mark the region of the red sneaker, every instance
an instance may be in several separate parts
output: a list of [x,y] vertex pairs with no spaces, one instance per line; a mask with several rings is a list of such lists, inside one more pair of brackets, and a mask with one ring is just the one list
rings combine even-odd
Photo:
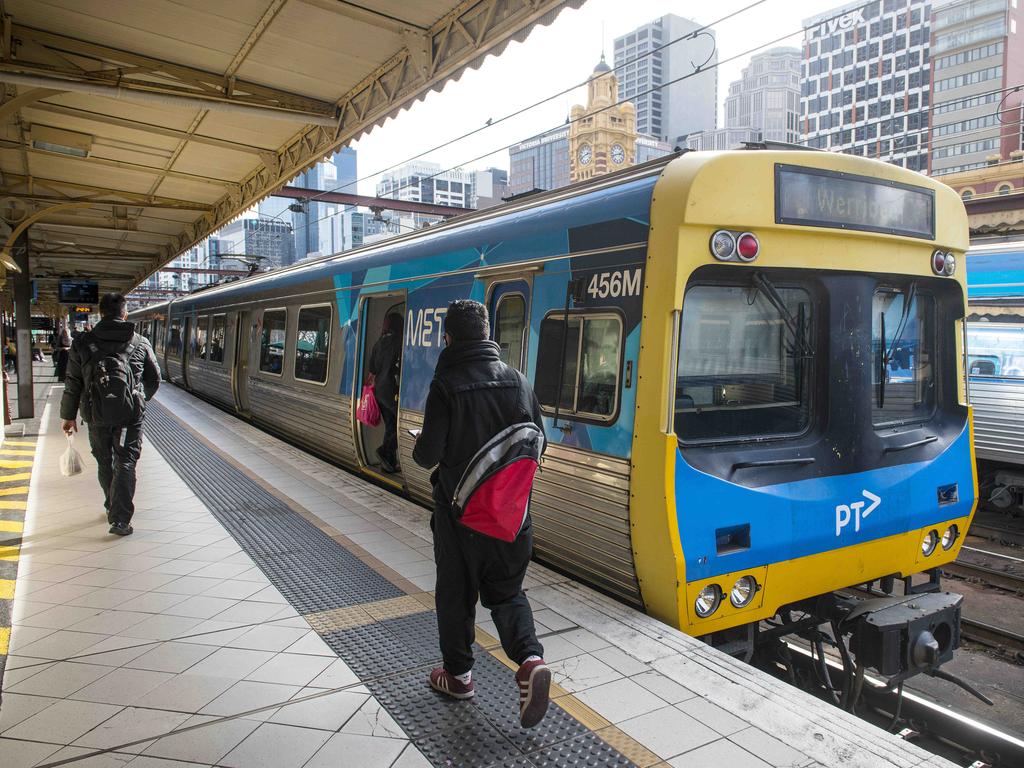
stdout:
[[537,725],[543,718],[548,708],[551,673],[549,668],[542,659],[524,662],[516,673],[516,680],[520,694],[520,718],[521,726],[525,728],[531,728]]
[[448,672],[441,666],[432,670],[429,676],[429,684],[431,688],[453,698],[463,700],[471,698],[475,695],[475,687],[472,680],[467,684],[462,682]]

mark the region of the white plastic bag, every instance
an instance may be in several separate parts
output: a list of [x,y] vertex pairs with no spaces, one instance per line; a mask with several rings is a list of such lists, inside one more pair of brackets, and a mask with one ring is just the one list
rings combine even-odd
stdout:
[[80,454],[74,447],[74,433],[67,433],[68,446],[67,449],[62,455],[60,459],[60,467],[62,474],[66,477],[73,476],[82,473],[82,460]]

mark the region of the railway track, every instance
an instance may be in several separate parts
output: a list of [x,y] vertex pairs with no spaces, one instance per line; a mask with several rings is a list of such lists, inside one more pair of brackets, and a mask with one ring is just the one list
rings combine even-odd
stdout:
[[964,545],[956,562],[940,567],[944,575],[978,582],[1010,592],[1024,595],[1024,559],[1000,552]]
[[978,513],[970,526],[969,534],[1017,547],[1024,548],[1024,528],[1008,525],[1004,515],[983,515]]
[[1014,660],[1019,663],[1024,663],[1024,635],[1004,628],[962,616],[961,621],[961,635],[968,640],[989,647]]

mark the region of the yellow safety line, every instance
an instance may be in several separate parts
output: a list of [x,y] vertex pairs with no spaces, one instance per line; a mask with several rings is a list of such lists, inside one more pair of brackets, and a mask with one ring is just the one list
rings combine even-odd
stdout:
[[7,446],[31,447],[35,447],[35,443],[26,441],[22,441],[4,440],[2,445]]
[[15,588],[15,580],[11,579],[0,579],[0,599],[13,599]]
[[31,468],[34,462],[30,460],[16,460],[0,459],[0,468],[8,468],[12,469],[21,468]]
[[11,631],[10,627],[0,627],[0,655],[7,655]]
[[30,491],[28,486],[14,486],[16,487],[4,488],[0,488],[0,496],[6,496],[22,494],[26,494]]
[[13,532],[18,533],[23,532],[24,526],[22,521],[10,520],[0,520],[0,532]]
[[3,483],[19,481],[27,481],[31,480],[31,473],[22,473],[6,474],[0,473],[0,483]]
[[35,455],[35,449],[7,448],[7,443],[4,443],[0,445],[0,455],[31,456]]
[[20,546],[0,546],[0,561],[17,561],[19,558],[20,550]]
[[0,510],[27,510],[27,502],[19,500],[0,500]]

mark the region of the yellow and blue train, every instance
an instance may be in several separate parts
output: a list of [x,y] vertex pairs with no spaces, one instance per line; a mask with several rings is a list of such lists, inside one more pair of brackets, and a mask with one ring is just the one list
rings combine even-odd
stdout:
[[[878,580],[884,586],[955,560],[975,506],[976,485],[964,365],[966,213],[958,196],[942,184],[888,164],[830,153],[763,148],[715,153],[688,153],[457,218],[449,223],[350,252],[220,285],[131,315],[152,338],[168,378],[269,431],[423,502],[430,502],[428,475],[411,462],[411,433],[420,422],[450,300],[468,297],[487,303],[503,357],[531,380],[543,405],[550,446],[532,500],[537,558],[696,636],[750,637],[760,621],[801,608],[802,615],[850,616],[852,603],[828,596],[841,589]],[[900,673],[947,658],[958,642],[959,599],[937,591],[934,578],[907,618],[857,608],[854,615],[878,619],[853,644],[866,655],[870,634],[898,629],[865,657]],[[400,390],[400,472],[386,475],[375,462],[382,429],[362,426],[353,415],[372,346],[392,311],[406,319]]]

